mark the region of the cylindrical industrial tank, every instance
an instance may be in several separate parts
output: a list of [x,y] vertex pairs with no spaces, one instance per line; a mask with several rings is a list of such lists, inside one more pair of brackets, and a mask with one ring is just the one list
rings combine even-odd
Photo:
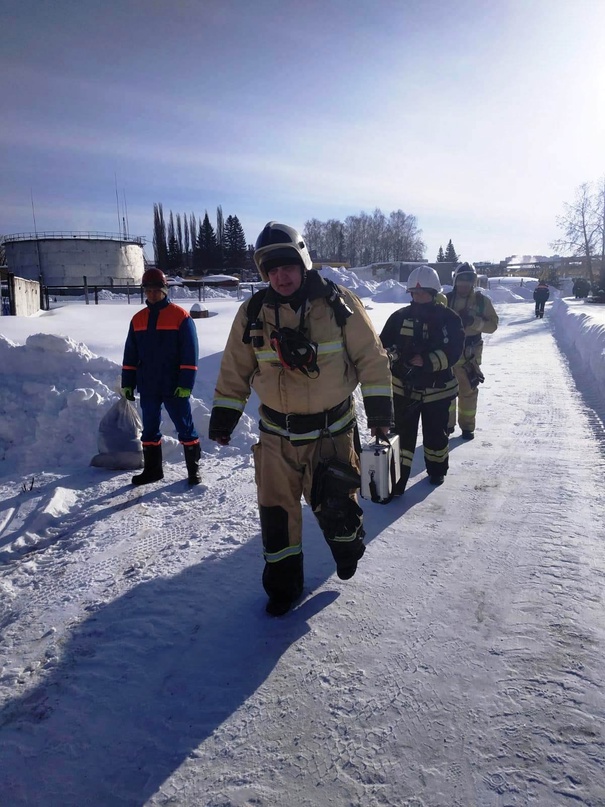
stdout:
[[7,235],[3,239],[8,270],[18,276],[32,280],[41,280],[45,286],[69,286],[82,285],[85,276],[88,285],[139,284],[144,270],[143,238],[100,233],[48,233]]

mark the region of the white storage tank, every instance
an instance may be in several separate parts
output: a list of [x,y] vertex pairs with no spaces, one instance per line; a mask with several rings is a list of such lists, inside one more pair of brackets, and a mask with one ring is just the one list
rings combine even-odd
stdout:
[[89,286],[102,286],[140,284],[145,267],[143,247],[144,238],[94,232],[43,232],[39,233],[24,233],[4,236],[3,240],[8,270],[16,275],[27,279],[40,281],[47,286],[82,286],[85,278]]

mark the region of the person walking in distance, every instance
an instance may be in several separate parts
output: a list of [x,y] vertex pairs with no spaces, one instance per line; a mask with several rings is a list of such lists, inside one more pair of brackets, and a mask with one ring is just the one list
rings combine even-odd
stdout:
[[464,332],[460,317],[437,300],[441,290],[441,284],[436,271],[427,265],[417,267],[411,272],[407,282],[407,290],[412,296],[411,304],[398,310],[389,317],[380,335],[381,340],[390,357],[393,381],[395,429],[400,439],[400,455],[401,475],[394,492],[397,496],[403,493],[410,475],[420,418],[422,422],[424,458],[429,480],[434,485],[442,484],[448,471],[449,460],[447,426],[450,403],[458,393],[458,385],[452,369],[463,352]]
[[545,303],[549,298],[549,286],[544,280],[540,280],[533,293],[533,298],[535,302],[535,318],[544,318]]
[[482,333],[492,334],[497,330],[499,318],[490,299],[475,287],[477,276],[476,269],[472,263],[464,262],[455,269],[453,290],[447,293],[448,306],[460,316],[465,330],[465,340],[463,354],[453,369],[459,385],[458,400],[454,399],[450,405],[448,431],[451,435],[455,430],[457,416],[463,439],[470,440],[474,438],[478,397],[478,385],[485,379],[480,368],[482,360],[483,344]]
[[144,271],[142,285],[146,298],[146,307],[135,314],[131,321],[125,345],[122,370],[122,393],[128,400],[134,400],[134,390],[139,392],[143,426],[142,437],[144,470],[132,478],[133,485],[143,485],[163,479],[161,438],[161,409],[163,404],[175,427],[179,440],[183,446],[189,485],[197,485],[201,481],[199,463],[201,455],[200,442],[192,417],[190,398],[197,372],[198,350],[197,331],[191,317],[184,309],[169,301],[167,283],[163,271],[154,268]]
[[351,579],[365,550],[362,512],[355,492],[360,483],[356,417],[352,393],[360,382],[370,432],[386,434],[392,421],[392,392],[388,358],[361,302],[352,292],[325,279],[314,269],[305,241],[294,228],[271,220],[257,238],[254,259],[261,276],[270,285],[242,304],[233,323],[221,362],[209,427],[209,439],[227,445],[253,389],[260,399],[260,438],[253,450],[264,559],[262,582],[269,599],[265,610],[276,617],[287,612],[302,594],[304,581],[302,541],[302,495],[311,506],[333,556],[339,578]]

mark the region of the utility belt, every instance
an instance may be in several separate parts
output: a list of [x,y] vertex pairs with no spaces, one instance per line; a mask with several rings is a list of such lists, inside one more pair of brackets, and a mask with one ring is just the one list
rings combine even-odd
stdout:
[[332,434],[337,434],[347,431],[355,423],[355,414],[352,404],[352,400],[350,396],[339,404],[323,412],[310,414],[282,413],[263,404],[260,409],[261,416],[260,427],[262,431],[281,435],[298,442],[318,439],[323,431],[328,431]]

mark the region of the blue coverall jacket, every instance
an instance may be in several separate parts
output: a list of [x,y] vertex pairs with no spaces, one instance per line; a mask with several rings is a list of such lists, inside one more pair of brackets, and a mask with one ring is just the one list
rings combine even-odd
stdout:
[[197,332],[193,320],[185,310],[165,298],[160,302],[151,304],[135,314],[131,321],[125,346],[122,370],[122,387],[136,388],[142,397],[151,396],[163,398],[173,396],[177,386],[193,390],[197,371],[198,351]]

